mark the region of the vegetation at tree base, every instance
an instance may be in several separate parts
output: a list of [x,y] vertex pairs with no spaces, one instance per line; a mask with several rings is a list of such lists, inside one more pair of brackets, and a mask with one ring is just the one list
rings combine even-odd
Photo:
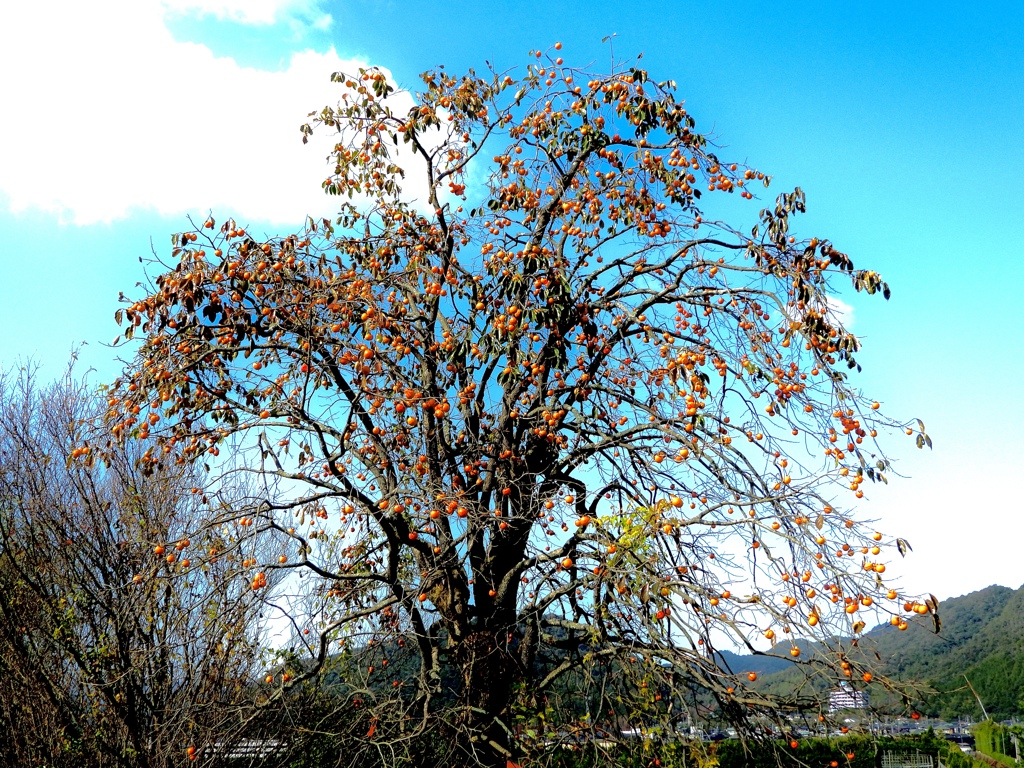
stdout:
[[[618,768],[690,768],[715,765],[719,768],[778,768],[782,766],[819,766],[823,768],[880,768],[885,752],[907,755],[928,755],[948,768],[993,768],[986,759],[964,754],[957,745],[933,733],[910,736],[879,737],[861,734],[829,738],[802,738],[797,741],[777,739],[753,743],[731,740],[718,742],[680,741],[625,744],[606,742],[593,742],[552,749],[543,764],[552,768],[589,768],[594,765],[612,765]],[[381,766],[432,765],[428,762],[389,763],[382,760],[365,764],[370,768]],[[296,768],[324,764],[304,761],[292,764]],[[528,768],[535,763],[524,761],[523,768]]]
[[[302,129],[337,131],[326,192],[340,196],[337,220],[310,221],[301,232],[258,240],[234,221],[208,222],[174,236],[171,257],[141,295],[116,313],[136,354],[107,397],[111,440],[87,445],[100,453],[130,438],[146,441],[140,467],[155,473],[203,461],[225,478],[251,473],[246,508],[207,505],[202,531],[221,531],[225,545],[192,568],[226,567],[293,628],[290,665],[264,692],[265,705],[278,706],[344,648],[401,648],[416,663],[396,674],[388,658],[366,667],[358,702],[369,726],[347,759],[411,754],[426,735],[452,747],[442,763],[493,765],[543,752],[547,739],[630,722],[667,729],[709,708],[750,729],[807,701],[764,694],[716,665],[712,648],[721,632],[746,645],[814,635],[831,650],[801,666],[861,686],[874,678],[853,650],[865,609],[887,611],[902,629],[905,597],[885,584],[882,548],[903,552],[907,545],[859,522],[849,510],[867,482],[884,481],[890,467],[879,442],[884,433],[904,433],[930,446],[922,424],[894,422],[849,381],[859,344],[830,303],[837,279],[888,298],[889,288],[875,271],[859,269],[825,237],[796,238],[789,226],[805,204],[801,190],[780,194],[772,206],[740,205],[771,180],[758,170],[719,160],[668,82],[656,82],[635,65],[597,74],[566,66],[554,46],[519,73],[426,73],[416,107],[393,113],[393,86],[376,69],[335,76],[342,100]],[[552,702],[555,685],[571,674],[576,700]],[[908,607],[938,620],[931,598]],[[143,569],[147,586],[168,570]]]
[[909,754],[919,753],[942,759],[947,768],[953,768],[948,759],[951,754],[962,755],[959,748],[942,738],[931,733],[918,736],[892,737],[875,737],[864,734],[852,735],[839,738],[813,738],[798,740],[795,748],[791,742],[781,741],[773,742],[773,749],[746,749],[742,743],[737,741],[724,742],[718,745],[717,754],[720,768],[769,768],[782,765],[830,766],[834,763],[852,768],[868,768],[881,765],[881,755],[886,752]]
[[832,739],[812,738],[797,740],[795,748],[790,740],[777,740],[748,744],[735,740],[708,743],[698,741],[657,744],[627,752],[619,745],[588,745],[573,749],[561,749],[551,764],[555,768],[585,768],[597,764],[614,765],[618,768],[647,768],[653,765],[669,768],[716,765],[720,768],[773,768],[798,765],[829,767],[833,762],[846,768],[874,768],[879,765],[881,751],[919,752],[935,756],[945,749],[944,740],[934,737],[874,738],[864,735]]

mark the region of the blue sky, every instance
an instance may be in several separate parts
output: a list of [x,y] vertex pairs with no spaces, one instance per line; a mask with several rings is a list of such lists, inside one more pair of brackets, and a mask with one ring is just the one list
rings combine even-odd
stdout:
[[621,58],[644,53],[644,63],[657,79],[675,79],[700,127],[715,134],[723,155],[775,174],[775,192],[799,185],[808,193],[808,214],[796,225],[799,233],[829,236],[860,265],[880,271],[894,289],[892,301],[842,294],[853,307],[854,329],[864,340],[862,387],[896,416],[923,418],[936,449],[922,455],[908,441],[892,451],[907,479],[868,491],[861,514],[911,541],[915,551],[899,569],[904,586],[948,598],[997,582],[1014,588],[1024,583],[1018,539],[1024,528],[1018,473],[1024,468],[1021,342],[1018,297],[1024,278],[1020,181],[1024,170],[1024,12],[1019,4],[887,3],[652,3],[318,2],[314,0],[101,0],[95,3],[3,4],[0,21],[8,39],[0,54],[0,104],[0,261],[0,365],[33,357],[56,375],[77,345],[98,382],[115,376],[113,312],[119,290],[130,293],[152,248],[166,254],[170,233],[186,227],[186,215],[234,216],[255,232],[279,232],[301,222],[304,213],[332,210],[319,191],[325,149],[301,146],[297,129],[307,112],[333,101],[330,72],[364,63],[387,68],[400,85],[415,89],[418,73],[441,62],[455,72],[490,61],[500,68],[522,65],[528,50],[561,41],[568,63],[606,65],[612,51]]

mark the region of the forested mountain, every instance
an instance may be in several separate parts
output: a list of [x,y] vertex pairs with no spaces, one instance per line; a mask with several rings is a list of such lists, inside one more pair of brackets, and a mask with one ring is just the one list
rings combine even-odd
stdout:
[[[981,718],[982,712],[965,679],[970,681],[991,717],[1001,719],[1024,716],[1024,590],[994,585],[982,590],[944,601],[940,606],[941,630],[937,635],[930,617],[916,617],[905,632],[884,623],[865,634],[859,644],[861,650],[873,657],[877,653],[889,675],[903,681],[920,681],[935,690],[918,703],[925,714],[951,719],[960,715]],[[722,652],[723,661],[734,673],[757,672],[766,688],[791,687],[806,678],[779,649],[779,655],[748,656]],[[816,648],[804,646],[802,660],[812,656]]]
[[889,671],[903,679],[914,678],[929,681],[941,693],[930,700],[926,711],[946,717],[960,714],[980,717],[982,713],[965,680],[965,675],[977,692],[990,716],[1000,719],[1024,715],[1024,588],[1015,589],[994,585],[985,589],[946,601],[939,607],[943,627],[938,635],[930,631],[930,621],[913,622],[907,631],[901,633],[887,624],[869,633],[879,653],[887,661]]

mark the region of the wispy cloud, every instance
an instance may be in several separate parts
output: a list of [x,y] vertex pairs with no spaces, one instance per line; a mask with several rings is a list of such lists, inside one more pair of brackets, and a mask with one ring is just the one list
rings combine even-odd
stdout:
[[215,56],[207,46],[175,40],[164,23],[169,10],[213,13],[252,23],[270,23],[287,13],[314,8],[313,4],[278,0],[114,0],[85,4],[77,0],[61,4],[5,3],[0,8],[0,27],[6,30],[4,46],[0,47],[0,100],[6,117],[0,123],[0,194],[14,211],[35,208],[56,212],[65,221],[82,224],[115,220],[140,207],[170,215],[212,209],[219,215],[277,223],[301,222],[306,214],[327,215],[335,208],[322,193],[319,182],[328,174],[325,159],[336,137],[323,132],[304,146],[298,128],[309,112],[337,102],[342,90],[330,81],[332,71],[354,71],[367,62],[341,59],[335,51],[294,53],[280,72],[241,67],[234,59]]
[[315,22],[323,18],[319,0],[159,0],[161,6],[167,11],[202,16],[210,16],[239,23],[265,25],[293,19],[308,19]]
[[313,21],[312,26],[318,30],[328,30],[333,24],[333,18],[331,14],[324,13],[320,15]]
[[827,299],[828,310],[836,316],[847,330],[852,330],[855,319],[855,312],[854,307],[835,296],[829,295]]

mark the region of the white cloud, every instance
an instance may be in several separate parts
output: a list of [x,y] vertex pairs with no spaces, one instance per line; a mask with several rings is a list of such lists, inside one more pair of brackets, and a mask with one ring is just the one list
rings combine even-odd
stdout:
[[[111,221],[141,207],[172,215],[213,210],[216,216],[277,223],[301,223],[306,214],[328,215],[337,203],[323,195],[319,183],[327,176],[326,156],[335,138],[324,131],[305,146],[298,128],[309,112],[337,102],[342,89],[329,81],[332,71],[352,71],[365,62],[341,59],[333,49],[324,53],[309,51],[293,54],[281,72],[242,67],[232,59],[215,56],[207,46],[175,40],[164,24],[167,3],[176,9],[240,15],[249,20],[271,20],[303,3],[273,0],[104,0],[92,4],[77,0],[57,4],[5,3],[0,6],[0,26],[6,33],[0,52],[0,101],[6,118],[0,123],[0,193],[15,211],[36,208],[58,213],[63,220],[81,224]],[[413,102],[407,95],[394,107],[403,111]]]
[[845,328],[849,331],[853,328],[855,317],[854,307],[835,296],[828,295],[826,303],[829,311],[836,316]]
[[323,31],[329,29],[333,23],[333,18],[331,14],[322,14],[313,21],[312,25],[315,29]]
[[160,4],[166,9],[172,12],[192,14],[201,16],[211,15],[217,18],[247,24],[272,24],[287,17],[314,15],[321,16],[316,10],[318,4],[313,0],[160,0]]

